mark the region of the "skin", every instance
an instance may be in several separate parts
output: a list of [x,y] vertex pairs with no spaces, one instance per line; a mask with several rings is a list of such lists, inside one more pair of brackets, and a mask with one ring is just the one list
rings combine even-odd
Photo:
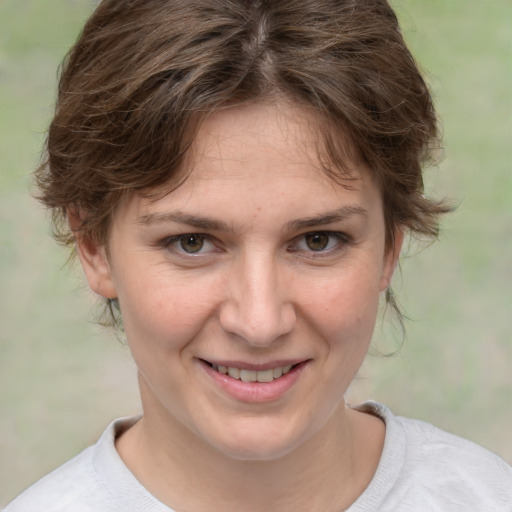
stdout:
[[[205,119],[191,151],[191,174],[182,186],[154,203],[137,195],[127,197],[114,214],[107,249],[82,238],[77,241],[79,255],[91,288],[102,297],[118,297],[128,342],[139,372],[143,418],[117,440],[117,452],[141,483],[161,501],[178,510],[333,511],[347,507],[362,493],[375,472],[382,449],[385,427],[378,418],[349,409],[343,397],[366,355],[374,327],[380,295],[390,283],[403,237],[397,229],[395,246],[386,251],[383,210],[380,192],[363,165],[351,162],[352,178],[349,189],[334,182],[321,170],[314,137],[318,121],[313,113],[285,102],[249,104],[220,111]],[[229,361],[233,366],[250,365],[278,366],[285,361],[301,362],[291,385],[272,399],[261,399],[259,392],[242,399],[229,393],[217,382],[206,362]]]

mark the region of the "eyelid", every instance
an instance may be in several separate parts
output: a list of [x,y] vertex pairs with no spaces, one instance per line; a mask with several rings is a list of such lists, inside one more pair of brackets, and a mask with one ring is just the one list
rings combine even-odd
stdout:
[[[307,257],[314,258],[331,255],[344,249],[345,247],[353,242],[352,238],[344,232],[319,229],[306,232],[294,238],[287,248],[287,251],[293,253],[304,253]],[[221,243],[216,242],[215,238],[208,234],[195,232],[188,232],[166,237],[158,241],[158,245],[170,251],[179,256],[189,258],[195,258],[209,255],[213,253],[222,251]],[[308,235],[326,235],[337,243],[332,247],[316,251],[308,248],[299,248],[298,245],[304,241]],[[205,244],[211,244],[206,250],[202,249],[196,253],[192,252],[188,252],[179,247],[180,240],[192,236],[203,237]]]
[[[306,253],[310,257],[320,257],[330,255],[345,248],[345,247],[353,241],[350,236],[343,232],[326,230],[315,230],[304,233],[297,237],[292,242],[292,246],[287,250],[290,252],[301,252]],[[308,235],[326,235],[331,238],[334,238],[337,242],[335,246],[330,248],[316,251],[311,249],[300,249],[296,247],[300,242],[304,242]]]
[[[166,237],[159,242],[159,245],[165,248],[172,251],[180,256],[189,257],[197,257],[206,255],[219,250],[219,247],[213,241],[213,237],[209,235],[202,233],[186,232],[188,233],[183,233]],[[193,237],[191,236],[202,237],[206,244],[210,244],[213,247],[207,250],[201,250],[195,253],[186,251],[178,246],[179,241],[187,237]]]

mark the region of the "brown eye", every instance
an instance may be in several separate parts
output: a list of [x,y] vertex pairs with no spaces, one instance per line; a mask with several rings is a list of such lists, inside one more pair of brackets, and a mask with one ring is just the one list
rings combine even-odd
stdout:
[[185,235],[179,238],[180,246],[185,252],[190,253],[195,253],[200,252],[204,245],[204,236],[196,234],[192,234],[190,235]]
[[313,233],[305,235],[305,241],[308,248],[313,251],[321,251],[326,249],[329,244],[330,238],[328,234],[324,233]]

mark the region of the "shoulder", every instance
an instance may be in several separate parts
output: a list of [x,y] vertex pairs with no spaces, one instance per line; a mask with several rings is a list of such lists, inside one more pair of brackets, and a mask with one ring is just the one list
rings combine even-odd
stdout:
[[[409,510],[456,511],[469,510],[491,512],[510,512],[512,508],[512,468],[501,458],[477,444],[444,431],[426,422],[396,416],[387,408],[381,404],[370,402],[357,408],[363,411],[374,414],[382,418],[386,424],[386,437],[380,464],[375,477],[380,483],[381,492],[387,486],[385,502],[389,502],[393,506],[378,508],[381,510]],[[409,503],[409,508],[402,506]]]
[[491,485],[500,482],[508,484],[509,490],[512,485],[512,468],[500,457],[475,443],[440,429],[423,421],[399,417],[395,417],[395,421],[403,428],[407,441],[407,446],[405,462],[409,466],[441,475],[445,478],[450,475],[453,480],[458,476],[464,479]]
[[398,417],[397,422],[403,426],[407,440],[404,474],[412,474],[421,481],[422,487],[434,490],[438,493],[437,501],[444,499],[451,502],[463,504],[475,511],[512,511],[512,468],[502,459],[493,453],[470,441],[451,434],[425,422]]
[[84,503],[84,496],[88,489],[93,490],[97,484],[92,463],[93,447],[89,447],[74,458],[47,475],[26,490],[7,506],[4,512],[33,512],[45,510],[53,512],[64,512],[72,509],[78,512],[84,512],[90,509],[74,505]]
[[96,444],[86,449],[78,455],[47,475],[27,489],[8,505],[4,512],[96,512],[100,510],[119,510],[118,495],[112,492],[112,483],[122,487],[124,482],[134,477],[122,463],[115,449],[115,439],[118,434],[136,421],[136,417],[117,420],[111,423]]

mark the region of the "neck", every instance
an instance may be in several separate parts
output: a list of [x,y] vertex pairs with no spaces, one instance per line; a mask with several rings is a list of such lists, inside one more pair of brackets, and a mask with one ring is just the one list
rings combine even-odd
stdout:
[[[242,510],[253,512],[265,511],[324,512],[346,509],[358,497],[370,481],[379,460],[383,441],[383,424],[377,419],[351,410],[342,403],[323,427],[298,447],[285,455],[271,460],[240,460],[225,454],[203,441],[177,420],[164,414],[147,414],[118,440],[116,446],[124,462],[146,489],[162,502],[177,510],[208,510],[214,502],[215,509],[228,512]],[[381,429],[381,437],[374,435],[377,428]],[[149,406],[148,410],[157,410]]]

